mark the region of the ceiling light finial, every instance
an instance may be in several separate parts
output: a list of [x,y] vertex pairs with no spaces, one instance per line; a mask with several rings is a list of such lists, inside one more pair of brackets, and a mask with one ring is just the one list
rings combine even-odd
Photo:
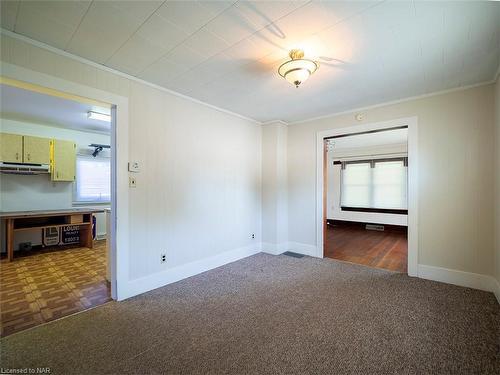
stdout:
[[293,60],[301,59],[304,57],[304,53],[302,50],[298,49],[292,49],[289,53],[290,58]]
[[312,60],[304,59],[304,52],[299,49],[293,49],[288,53],[291,59],[283,64],[278,68],[278,73],[289,82],[297,87],[305,81],[319,68],[319,64]]

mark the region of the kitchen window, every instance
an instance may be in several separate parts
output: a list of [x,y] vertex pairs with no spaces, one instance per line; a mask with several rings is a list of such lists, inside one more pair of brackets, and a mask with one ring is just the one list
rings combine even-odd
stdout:
[[74,186],[74,203],[109,203],[111,198],[111,181],[110,158],[102,157],[97,157],[78,155],[76,161],[76,180]]

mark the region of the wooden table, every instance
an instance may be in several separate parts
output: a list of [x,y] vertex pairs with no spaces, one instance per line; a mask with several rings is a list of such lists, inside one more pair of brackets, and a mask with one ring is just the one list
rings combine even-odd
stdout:
[[80,246],[93,248],[93,236],[92,231],[93,217],[94,213],[101,212],[105,212],[101,209],[83,209],[75,208],[77,209],[59,210],[25,211],[15,212],[0,212],[0,219],[4,219],[6,223],[6,245],[8,261],[14,260],[14,250],[13,245],[15,232],[37,229],[41,230],[52,227],[79,226],[80,230]]

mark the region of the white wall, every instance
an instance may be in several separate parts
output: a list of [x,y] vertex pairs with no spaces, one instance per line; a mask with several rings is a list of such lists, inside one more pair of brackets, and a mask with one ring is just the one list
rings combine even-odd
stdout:
[[[493,159],[493,85],[484,86],[412,100],[365,110],[363,123],[379,122],[418,115],[419,215],[419,238],[418,261],[421,264],[482,274],[493,275]],[[289,240],[309,246],[316,246],[315,212],[316,208],[316,135],[318,131],[351,126],[359,123],[354,118],[354,112],[290,125],[288,131],[288,188]]]
[[[130,120],[129,141],[130,159],[139,161],[142,166],[141,173],[137,175],[137,189],[130,189],[130,274],[133,279],[164,269],[159,261],[161,252],[167,253],[168,267],[195,261],[227,251],[259,243],[261,238],[261,129],[258,125],[212,109],[136,83],[131,83],[130,97]],[[252,232],[257,236],[251,240]]]
[[497,298],[500,302],[500,81],[497,74],[497,80],[495,86],[495,135],[496,133],[495,142],[495,198],[494,202],[495,210],[495,242],[496,270],[495,275],[497,283]]
[[262,250],[271,253],[280,253],[286,250],[285,245],[288,240],[288,231],[287,196],[286,192],[287,186],[287,125],[280,122],[275,122],[263,125],[262,136],[262,235]]
[[[101,69],[74,60],[10,37],[1,35],[1,58],[3,62],[46,74],[128,98],[129,118],[129,159],[141,163],[141,172],[136,174],[137,188],[129,190],[129,226],[128,279],[138,285],[133,294],[162,284],[210,264],[220,264],[220,259],[229,259],[225,254],[244,254],[238,250],[259,251],[261,238],[261,126],[251,121],[232,115]],[[167,254],[167,264],[159,263],[162,252]],[[128,168],[125,164],[117,168]],[[251,240],[252,232],[257,236]]]
[[[73,207],[73,182],[51,182],[49,174],[39,175],[16,175],[0,174],[0,199],[2,211],[7,212],[29,210],[35,210],[68,209]],[[44,124],[32,123],[4,118],[0,118],[0,131],[15,134],[28,135],[72,141],[77,144],[77,154],[88,154],[92,151],[87,146],[92,143],[110,144],[110,135],[88,132],[84,132],[52,126]],[[41,231],[26,231],[21,233],[16,233],[14,244],[14,249],[18,249],[18,244],[22,242],[32,242],[32,245],[41,245]],[[96,230],[99,237],[105,237],[106,233],[105,215],[97,213],[96,218]],[[109,150],[103,150],[98,157],[110,157]],[[5,245],[3,240],[1,246],[4,252]],[[105,208],[110,205],[100,205]]]
[[361,159],[381,157],[399,156],[403,156],[407,155],[407,144],[396,144],[394,145],[382,145],[375,147],[359,147],[355,149],[335,150],[328,151],[327,178],[327,219],[360,222],[407,226],[407,215],[367,212],[343,211],[341,209],[340,195],[341,185],[341,165],[332,163],[343,158],[349,158],[350,160]]

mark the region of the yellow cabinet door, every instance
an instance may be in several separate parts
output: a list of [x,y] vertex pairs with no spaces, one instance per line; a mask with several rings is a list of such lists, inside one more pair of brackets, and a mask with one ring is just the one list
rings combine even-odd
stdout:
[[76,172],[76,144],[71,141],[57,140],[51,140],[51,177],[53,181],[74,181]]
[[0,133],[0,161],[10,163],[22,163],[23,151],[23,136],[14,134]]
[[24,136],[24,140],[23,163],[42,164],[50,164],[50,139],[28,136]]

